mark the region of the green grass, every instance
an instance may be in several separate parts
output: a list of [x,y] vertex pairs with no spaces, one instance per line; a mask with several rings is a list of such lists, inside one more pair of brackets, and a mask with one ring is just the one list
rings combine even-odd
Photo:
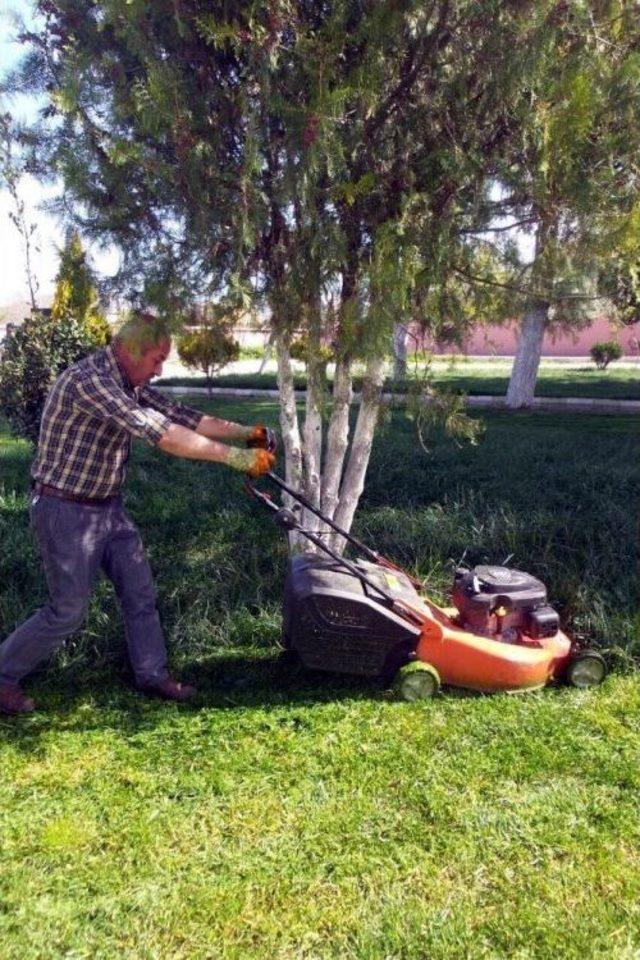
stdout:
[[[640,690],[631,660],[640,654],[636,542],[638,430],[628,418],[488,415],[485,440],[477,449],[438,443],[428,458],[415,442],[409,423],[396,415],[377,438],[357,532],[431,582],[442,597],[455,563],[505,559],[543,577],[567,624],[600,640],[615,670],[600,689],[586,693],[557,688],[523,696],[475,697],[449,691],[432,703],[398,704],[376,685],[296,672],[278,657],[279,608],[286,551],[270,517],[245,497],[239,479],[219,468],[168,459],[146,447],[135,450],[127,486],[129,508],[141,526],[157,576],[161,608],[174,662],[198,681],[202,692],[193,707],[142,700],[127,688],[121,633],[113,596],[101,585],[85,629],[29,687],[43,709],[31,718],[0,719],[0,952],[3,960],[54,958],[214,958],[222,960],[423,960],[435,958],[634,958],[640,949]],[[0,445],[0,636],[45,595],[26,516],[28,449],[3,435]],[[221,416],[275,421],[272,404],[214,404]]]
[[[594,365],[586,365],[582,362],[566,363],[542,361],[536,391],[537,397],[558,398],[573,397],[591,399],[640,400],[640,367],[636,365],[613,366],[604,371],[597,370]],[[433,382],[439,386],[470,395],[505,396],[508,387],[511,361],[497,359],[487,362],[470,359],[459,359],[455,362],[436,361],[433,367]],[[215,386],[232,388],[277,389],[276,373],[222,373],[212,379]],[[387,379],[385,390],[403,393],[417,378],[424,376],[424,368],[420,366],[409,371],[409,380],[396,382]],[[206,385],[203,377],[168,377],[159,382],[175,386]],[[306,389],[306,378],[302,372],[295,376],[296,389]],[[356,376],[356,388],[360,382]]]

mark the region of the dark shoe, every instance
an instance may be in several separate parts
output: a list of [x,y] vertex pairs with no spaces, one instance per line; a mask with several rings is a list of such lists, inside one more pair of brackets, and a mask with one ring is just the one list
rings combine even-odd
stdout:
[[0,713],[13,714],[25,714],[34,712],[35,708],[35,704],[33,700],[27,696],[18,684],[8,684],[4,683],[0,685]]
[[194,686],[176,681],[169,676],[165,679],[151,682],[138,685],[138,689],[145,694],[152,696],[157,696],[167,700],[182,702],[189,700],[198,692]]

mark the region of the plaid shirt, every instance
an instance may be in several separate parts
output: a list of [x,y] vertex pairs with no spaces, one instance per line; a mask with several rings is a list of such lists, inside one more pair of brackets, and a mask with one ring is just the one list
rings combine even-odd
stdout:
[[41,423],[37,455],[32,467],[32,475],[37,481],[77,495],[92,498],[106,498],[118,493],[124,480],[132,436],[142,438],[153,444],[157,444],[172,422],[196,430],[202,416],[200,412],[170,400],[149,386],[132,387],[118,364],[113,347],[108,346],[70,366],[57,379],[47,397]]

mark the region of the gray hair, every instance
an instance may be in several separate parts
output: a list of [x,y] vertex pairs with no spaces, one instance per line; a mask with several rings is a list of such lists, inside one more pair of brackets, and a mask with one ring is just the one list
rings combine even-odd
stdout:
[[116,335],[116,340],[125,347],[128,353],[139,359],[147,350],[163,341],[171,339],[171,334],[165,321],[149,313],[135,309],[129,313]]

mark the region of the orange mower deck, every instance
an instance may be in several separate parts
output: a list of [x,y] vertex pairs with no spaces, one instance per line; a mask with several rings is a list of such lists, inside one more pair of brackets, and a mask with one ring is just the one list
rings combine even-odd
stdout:
[[434,616],[424,620],[415,653],[418,660],[431,665],[436,669],[443,684],[462,687],[482,692],[512,691],[539,688],[563,676],[570,658],[572,642],[561,630],[551,637],[536,639],[523,637],[519,643],[509,643],[469,632],[456,625],[458,611],[454,608],[440,608],[426,600]]

